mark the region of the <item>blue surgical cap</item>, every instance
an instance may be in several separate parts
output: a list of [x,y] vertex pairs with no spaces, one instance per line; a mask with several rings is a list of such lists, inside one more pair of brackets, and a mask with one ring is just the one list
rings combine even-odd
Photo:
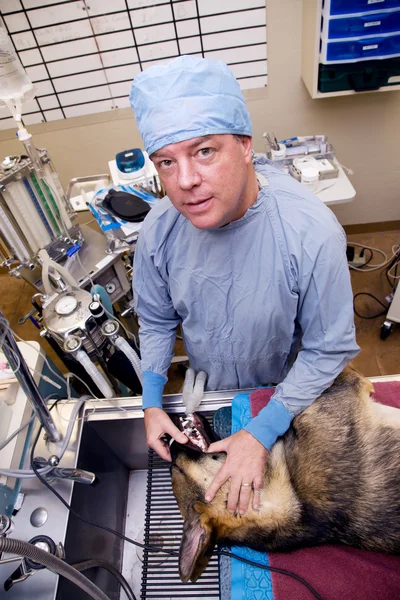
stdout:
[[150,67],[138,75],[133,82],[130,97],[130,101],[145,148],[149,155],[170,144],[210,134],[236,134],[252,136],[251,119],[238,83],[229,67],[221,61],[214,61],[193,56],[181,56],[167,64]]

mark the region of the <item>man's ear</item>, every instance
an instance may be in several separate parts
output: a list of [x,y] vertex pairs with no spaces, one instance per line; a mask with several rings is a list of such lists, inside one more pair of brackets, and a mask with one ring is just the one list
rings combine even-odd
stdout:
[[249,164],[252,160],[252,137],[243,135],[239,136],[243,151],[246,163]]
[[[183,531],[183,535],[180,547],[179,558],[179,573],[182,581],[186,582],[189,580],[195,582],[200,576],[206,568],[210,559],[210,556],[215,544],[215,538],[212,527],[206,519],[201,519],[201,515],[194,510],[190,510],[190,515],[185,521]],[[196,503],[196,508],[203,503]]]

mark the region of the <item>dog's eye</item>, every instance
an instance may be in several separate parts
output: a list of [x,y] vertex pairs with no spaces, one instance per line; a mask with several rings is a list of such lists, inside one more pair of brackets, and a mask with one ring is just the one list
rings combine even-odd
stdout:
[[214,455],[216,454],[212,455],[212,459],[214,460],[218,460],[219,456],[218,458],[218,455]]

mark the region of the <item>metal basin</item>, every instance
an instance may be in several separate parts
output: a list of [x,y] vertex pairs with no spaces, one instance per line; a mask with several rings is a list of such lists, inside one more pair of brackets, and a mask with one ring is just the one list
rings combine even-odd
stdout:
[[[150,535],[150,543],[166,547],[179,546],[182,523],[174,498],[163,504],[171,494],[168,466],[157,458],[153,477],[154,493],[148,490],[148,453],[145,437],[141,398],[130,398],[87,403],[82,419],[76,425],[70,445],[60,464],[65,467],[78,467],[95,473],[99,481],[94,485],[73,484],[65,480],[52,480],[52,485],[81,517],[119,532],[135,540],[143,542],[145,534]],[[50,536],[56,544],[64,543],[67,561],[71,564],[91,559],[101,559],[109,562],[122,572],[134,591],[136,598],[187,598],[191,596],[190,589],[179,582],[176,557],[169,558],[159,553],[148,556],[141,550],[110,533],[79,520],[64,507],[59,500],[36,479],[24,480],[21,491],[25,494],[23,505],[16,517],[13,537],[27,541],[40,534]],[[13,586],[6,596],[11,600],[24,600],[30,596],[48,600],[87,600],[86,594],[66,580],[44,569],[24,581]],[[91,569],[84,573],[113,600],[126,598],[113,576],[104,569]],[[235,391],[206,393],[201,410],[211,413],[223,406],[230,405]],[[211,599],[220,597],[214,581],[218,567],[211,565],[211,577],[201,584],[206,587],[194,596]],[[54,408],[56,425],[65,431],[71,407]],[[164,397],[164,405],[168,412],[182,412],[181,396],[177,395]],[[35,455],[47,457],[58,452],[55,446],[47,447],[43,439],[38,443]],[[40,527],[34,526],[31,517],[40,507],[45,509],[48,517]],[[16,565],[2,565],[0,569],[0,587],[14,569]],[[147,575],[152,584],[143,588],[141,579]],[[151,497],[152,504],[146,503],[146,496]]]

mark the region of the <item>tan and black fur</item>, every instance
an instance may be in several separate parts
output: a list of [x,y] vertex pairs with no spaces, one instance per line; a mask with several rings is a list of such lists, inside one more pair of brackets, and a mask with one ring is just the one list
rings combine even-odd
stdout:
[[205,492],[225,458],[225,453],[211,454],[195,452],[184,445],[172,444],[174,461],[171,469],[173,488],[181,513],[185,520],[180,552],[180,573],[182,580],[196,580],[207,566],[210,552],[217,540],[227,544],[244,545],[265,551],[279,551],[329,543],[341,543],[369,550],[400,553],[400,410],[374,403],[370,396],[372,384],[348,367],[311,407],[295,418],[288,432],[276,443],[268,454],[259,510],[249,509],[244,516],[230,514],[226,507],[226,497],[229,483],[225,484],[210,504],[204,501]]

